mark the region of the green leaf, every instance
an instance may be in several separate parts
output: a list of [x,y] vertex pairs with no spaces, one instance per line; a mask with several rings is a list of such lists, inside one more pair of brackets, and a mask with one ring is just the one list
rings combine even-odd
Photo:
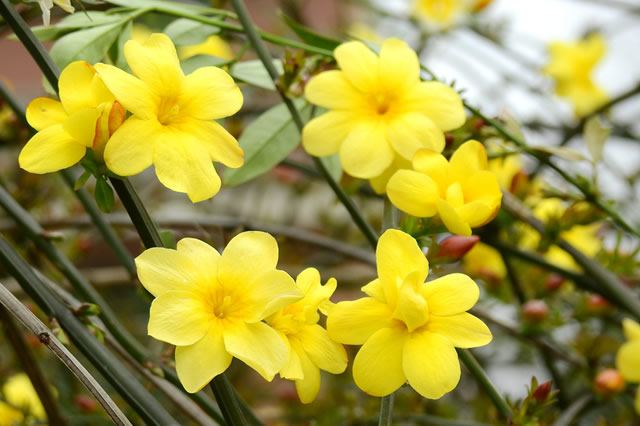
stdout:
[[593,163],[596,164],[602,160],[604,145],[608,138],[611,132],[611,128],[603,125],[599,118],[596,115],[587,120],[584,127],[583,134],[585,141]]
[[50,54],[56,64],[62,69],[72,62],[79,60],[83,60],[93,64],[102,60],[111,46],[117,39],[123,25],[122,21],[118,23],[98,26],[93,28],[77,31],[66,35],[59,39],[51,49]]
[[78,191],[78,189],[82,188],[87,181],[92,175],[92,173],[88,171],[86,171],[81,174],[77,180],[74,185],[74,190]]
[[124,46],[127,41],[131,39],[131,33],[133,24],[130,20],[124,27],[120,33],[118,37],[117,41],[114,45],[116,52],[114,62],[115,66],[126,71],[130,71],[130,68],[128,64],[124,55]]
[[191,57],[181,62],[181,67],[184,73],[188,75],[197,69],[202,67],[211,66],[220,66],[229,62],[226,59],[211,55],[202,54]]
[[127,8],[131,7],[135,7],[138,9],[148,8],[159,12],[168,11],[175,13],[179,15],[184,13],[187,11],[198,12],[202,11],[202,6],[192,5],[193,4],[182,3],[160,0],[106,0],[107,3]]
[[332,155],[320,158],[320,161],[324,164],[328,171],[335,181],[339,182],[342,176],[342,169],[338,153]]
[[[230,73],[234,78],[242,81],[248,84],[270,90],[276,90],[275,85],[264,66],[260,60],[251,60],[253,61],[239,62],[234,64],[230,69]],[[273,60],[273,63],[279,74],[283,74],[283,68],[282,63],[278,60]]]
[[101,211],[108,213],[112,211],[114,207],[114,194],[112,189],[108,182],[102,177],[99,177],[96,182],[95,192],[95,196],[97,204]]
[[297,34],[301,40],[308,44],[331,51],[332,51],[342,43],[340,40],[332,39],[317,33],[293,20],[283,13],[280,13],[280,15],[286,25]]
[[554,155],[560,158],[570,161],[583,161],[587,160],[585,156],[578,152],[574,150],[565,147],[553,146],[540,146],[538,147],[533,147],[532,150],[545,154],[549,155]]
[[211,35],[219,33],[220,29],[215,27],[184,18],[180,18],[173,21],[164,29],[163,33],[170,37],[176,46],[183,46],[199,44],[205,42],[207,38]]
[[[276,165],[285,158],[299,145],[300,135],[286,106],[282,103],[271,108],[262,114],[246,127],[239,139],[239,143],[245,154],[245,161],[243,166],[237,169],[226,168],[224,175],[224,183],[233,186],[238,185],[266,172]],[[309,104],[304,105],[304,101],[298,99],[295,103],[304,119],[308,118],[311,109]]]
[[[123,21],[125,16],[121,14],[109,14],[99,11],[87,11],[86,13],[79,12],[66,16],[56,24],[48,27],[40,26],[33,27],[32,30],[39,40],[44,41],[50,41],[55,40],[68,33],[78,29],[96,27],[96,26],[110,24]],[[15,34],[10,37],[16,39]]]

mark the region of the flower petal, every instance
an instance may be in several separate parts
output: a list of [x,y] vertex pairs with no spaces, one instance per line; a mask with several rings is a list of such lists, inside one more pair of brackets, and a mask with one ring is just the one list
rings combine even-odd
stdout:
[[391,165],[394,157],[394,152],[386,138],[384,129],[381,124],[373,121],[361,122],[351,131],[342,144],[340,148],[340,160],[344,170],[349,174],[355,177],[365,179],[372,178],[381,174]]
[[435,215],[437,211],[437,202],[440,198],[438,186],[433,179],[426,175],[412,170],[398,170],[391,178],[387,185],[387,195],[394,206],[403,211],[417,217],[431,217]]
[[253,306],[251,312],[255,315],[251,319],[247,319],[248,322],[259,321],[302,298],[303,294],[297,288],[293,279],[284,271],[273,269],[262,273],[254,278],[253,276],[247,291],[247,303]]
[[459,214],[456,211],[449,203],[443,200],[439,199],[436,203],[440,218],[450,232],[458,235],[467,236],[471,236],[471,229],[469,225],[463,221]]
[[68,116],[60,102],[49,98],[39,97],[30,102],[26,111],[26,118],[31,127],[39,131],[50,126],[64,122]]
[[314,401],[319,391],[321,379],[320,371],[306,355],[303,350],[300,355],[301,364],[304,376],[303,379],[295,381],[297,392],[301,402],[305,405]]
[[226,350],[224,345],[222,328],[213,322],[209,330],[206,335],[194,344],[187,346],[178,346],[175,353],[176,369],[180,381],[185,389],[190,393],[194,393],[199,391],[210,382],[213,378],[222,373],[228,368],[232,360],[232,356]]
[[63,123],[63,129],[77,142],[87,147],[92,147],[96,134],[97,122],[102,112],[97,108],[84,108],[72,113]]
[[460,366],[455,348],[451,342],[444,337],[427,331],[422,333],[413,333],[404,345],[403,360],[403,368],[410,385],[425,398],[438,399],[455,388],[460,378]]
[[369,337],[382,328],[391,327],[393,323],[391,317],[392,313],[388,306],[375,299],[369,297],[365,297],[354,301],[348,301],[337,303],[330,312],[327,321],[327,331],[330,338],[339,343],[359,345],[364,343]]
[[378,331],[367,340],[356,355],[353,365],[353,374],[356,385],[367,394],[380,397],[389,395],[405,383],[406,377],[403,368],[403,351],[408,333],[396,328],[383,328]]
[[480,200],[490,203],[492,208],[499,207],[502,196],[501,190],[496,175],[490,171],[486,170],[482,170],[470,176],[463,184],[464,197],[466,202]]
[[467,311],[477,302],[479,295],[479,289],[476,283],[468,276],[460,273],[453,273],[429,282],[423,287],[423,294],[428,303],[430,312],[433,315],[446,316],[458,314]]
[[449,161],[450,167],[450,176],[453,181],[463,182],[468,178],[483,170],[487,170],[488,166],[486,151],[483,145],[479,141],[471,140],[462,144],[454,153]]
[[190,134],[200,141],[200,142],[208,151],[212,160],[223,163],[226,167],[237,168],[243,165],[244,161],[244,153],[237,140],[223,127],[215,121],[208,121],[186,118],[171,126],[185,133]]
[[63,129],[62,123],[48,127],[38,132],[29,140],[20,153],[19,158],[19,164],[21,168],[31,173],[43,174],[52,172],[67,168],[79,162],[84,156],[86,152],[86,147],[77,142],[68,134]]
[[444,316],[431,315],[428,324],[428,330],[443,336],[447,338],[454,346],[462,348],[470,348],[487,345],[492,339],[492,335],[488,327],[478,318],[466,312],[460,314]]
[[194,263],[185,255],[184,250],[178,251],[170,249],[157,247],[146,250],[135,258],[138,278],[144,287],[153,295],[157,297],[171,291],[193,291],[200,287],[197,281],[197,277],[190,273],[194,268]]
[[381,280],[378,278],[370,282],[361,288],[361,292],[362,291],[369,296],[383,303],[387,303],[386,297],[384,293],[384,287]]
[[137,174],[152,165],[154,148],[157,142],[161,137],[164,132],[163,127],[155,120],[143,120],[133,115],[125,121],[111,137],[107,143],[104,154],[105,163],[110,170],[121,176],[129,176]]
[[241,322],[232,324],[224,330],[224,341],[227,351],[256,371],[264,378],[268,381],[272,380],[275,374],[281,370],[287,360],[287,347],[286,343],[279,333],[265,323],[261,322],[249,324]]
[[182,238],[177,244],[177,252],[189,259],[192,265],[196,267],[193,273],[200,273],[203,282],[217,280],[218,263],[221,257],[217,250],[206,243],[200,240],[193,238]]
[[375,93],[378,88],[380,70],[380,62],[376,54],[372,51],[363,43],[359,41],[352,41],[341,44],[334,51],[334,56],[340,68],[344,73],[349,82],[359,90],[363,92]]
[[223,118],[234,114],[241,108],[243,101],[242,93],[230,75],[222,69],[211,66],[199,68],[185,77],[180,96],[181,113],[200,120],[209,120]]
[[153,153],[153,162],[155,166],[156,174],[161,183],[173,191],[186,193],[193,203],[209,199],[218,193],[221,185],[221,181],[214,167],[210,156],[204,144],[192,135],[171,129],[172,131],[164,132],[156,142]]
[[183,82],[185,78],[180,65],[175,47],[169,37],[161,33],[154,33],[143,43],[131,39],[125,43],[124,50],[125,57],[134,74],[144,82],[156,95],[169,98],[176,97],[181,93]]
[[436,182],[439,188],[445,189],[449,186],[451,181],[449,175],[449,164],[445,157],[438,153],[427,149],[419,149],[414,155],[412,162],[413,169],[430,177]]
[[293,346],[302,348],[317,367],[333,374],[339,374],[345,371],[347,364],[347,355],[343,346],[330,339],[327,331],[317,324],[304,326],[302,330],[291,337]]
[[399,115],[392,120],[388,128],[387,135],[395,151],[407,160],[411,161],[417,150],[425,148],[438,153],[444,149],[445,143],[444,134],[429,118],[422,114],[418,113],[409,113]]
[[484,225],[494,217],[497,213],[497,207],[495,202],[491,205],[484,201],[479,200],[468,203],[457,209],[457,213],[463,222],[467,224],[471,227],[476,227]]
[[407,88],[411,88],[419,83],[420,66],[416,52],[403,41],[395,38],[384,40],[380,52],[380,81],[388,89],[392,89],[396,91],[401,91]]
[[640,340],[640,324],[629,318],[625,318],[622,320],[622,324],[625,337],[629,340]]
[[124,106],[126,110],[131,111],[137,118],[144,119],[150,119],[155,118],[160,102],[160,97],[152,91],[150,87],[146,83],[130,74],[111,65],[107,65],[98,63],[95,67],[103,81],[119,102]]
[[403,106],[405,111],[419,112],[427,116],[443,131],[448,131],[456,129],[464,124],[466,117],[460,95],[451,87],[439,82],[430,81],[428,82],[421,82],[413,88],[411,92],[404,98]]
[[640,382],[640,341],[634,340],[623,344],[619,349],[616,358],[616,366],[620,373],[627,382]]
[[424,284],[424,278],[420,271],[414,271],[407,276],[397,291],[397,300],[396,307],[393,314],[393,318],[402,321],[406,326],[410,333],[427,323],[429,319],[429,314],[428,305],[425,299],[421,293],[421,290]]
[[213,315],[208,310],[204,300],[198,297],[196,293],[185,291],[168,291],[157,297],[151,304],[148,328],[148,334],[156,339],[178,346],[192,345],[202,338],[209,329]]
[[79,110],[87,108],[94,108],[104,102],[112,102],[116,99],[107,88],[102,80],[96,73],[96,69],[88,63],[84,61],[77,61],[70,64],[61,72],[58,85],[61,102],[69,116]]
[[299,379],[304,378],[304,373],[302,369],[301,361],[299,353],[293,348],[290,341],[280,332],[276,329],[280,333],[287,345],[288,349],[288,353],[287,360],[282,368],[279,373],[281,377],[291,380]]
[[219,266],[219,279],[225,285],[230,285],[237,287],[249,288],[250,284],[263,273],[275,270],[278,259],[278,246],[274,237],[267,233],[256,231],[249,231],[238,234],[230,241],[225,248],[222,254]]
[[305,96],[309,102],[328,109],[347,110],[352,110],[363,105],[364,101],[363,96],[347,78],[344,72],[337,70],[331,70],[322,72],[312,77],[305,87]]
[[342,111],[330,111],[313,119],[306,124],[302,132],[302,144],[305,150],[311,155],[321,157],[334,154],[339,151],[342,144],[354,127],[356,118],[352,112]]
[[426,278],[429,270],[429,265],[426,257],[418,245],[415,239],[408,234],[398,230],[391,229],[386,231],[380,238],[376,249],[377,271],[384,288],[385,296],[388,303],[393,306],[395,303],[398,289],[405,279],[412,273],[417,272],[416,280],[423,282]]

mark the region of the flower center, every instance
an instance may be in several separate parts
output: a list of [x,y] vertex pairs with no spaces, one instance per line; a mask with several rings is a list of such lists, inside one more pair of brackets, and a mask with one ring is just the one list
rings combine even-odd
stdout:
[[222,300],[214,304],[213,308],[213,312],[215,316],[221,319],[227,317],[231,310],[232,300],[231,296],[225,295]]
[[374,108],[377,115],[384,115],[388,113],[391,107],[392,101],[391,96],[381,93],[379,93],[374,96],[373,102]]
[[175,97],[162,97],[158,109],[157,114],[157,118],[160,123],[164,125],[168,124],[179,115],[180,111],[180,107]]

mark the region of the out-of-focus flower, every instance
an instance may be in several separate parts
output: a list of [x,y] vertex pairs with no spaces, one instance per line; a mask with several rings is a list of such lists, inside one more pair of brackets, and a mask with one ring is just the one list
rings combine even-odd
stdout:
[[550,56],[549,63],[541,70],[555,80],[555,92],[558,96],[567,98],[573,105],[576,116],[581,117],[589,114],[607,101],[607,96],[600,86],[593,81],[592,72],[606,52],[605,42],[601,34],[593,33],[586,38],[575,42],[554,42],[549,45]]
[[446,238],[439,243],[439,249],[436,255],[437,258],[445,258],[453,260],[458,260],[471,250],[477,244],[480,239],[478,236],[469,236],[467,237],[454,235]]
[[388,230],[381,236],[376,251],[378,277],[361,289],[369,296],[353,301],[337,303],[330,311],[327,322],[327,330],[331,338],[345,344],[362,345],[353,363],[353,376],[358,387],[372,396],[383,396],[392,393],[407,381],[419,393],[426,398],[437,399],[455,388],[460,378],[460,367],[455,347],[470,348],[488,344],[492,338],[490,331],[483,322],[467,312],[477,301],[479,294],[478,286],[468,276],[461,274],[451,274],[425,283],[429,267],[428,262],[415,240],[409,235],[397,230]]
[[625,383],[623,378],[619,371],[615,369],[608,368],[598,373],[594,381],[595,388],[598,393],[605,395],[614,395],[620,393],[624,389]]
[[479,241],[463,258],[463,264],[465,272],[470,275],[476,277],[482,277],[491,281],[498,281],[503,280],[506,276],[506,269],[501,254],[495,249]]
[[371,27],[361,22],[353,22],[346,31],[348,35],[357,39],[382,44],[383,40]]
[[323,287],[320,282],[320,273],[314,268],[307,268],[299,274],[296,280],[296,286],[304,295],[302,299],[285,307],[266,319],[267,323],[282,334],[284,338],[289,344],[289,355],[286,363],[280,372],[281,377],[295,381],[298,395],[302,403],[311,403],[318,394],[320,386],[320,370],[324,370],[334,374],[341,374],[347,367],[347,356],[343,346],[330,339],[326,331],[318,324],[319,318],[318,310],[326,314],[331,305],[329,300],[336,288],[336,280],[331,278]]
[[[617,369],[626,381],[634,383],[640,383],[640,324],[630,319],[626,318],[622,323],[624,332],[627,342],[622,345],[619,350],[616,357],[616,365]],[[640,415],[640,389],[639,387],[635,400],[635,409]]]
[[24,412],[41,421],[46,419],[46,414],[41,402],[28,376],[22,372],[9,378],[3,386],[2,391],[5,398],[6,402],[0,402],[0,425],[5,426],[10,426],[16,424],[20,424],[24,419]]
[[125,57],[135,76],[110,65],[97,64],[96,68],[106,84],[116,97],[132,114],[111,138],[105,150],[105,161],[109,169],[123,177],[138,174],[153,164],[159,180],[167,187],[175,191],[187,193],[193,203],[211,198],[219,191],[221,181],[211,161],[219,161],[229,167],[239,168],[244,162],[244,154],[235,138],[214,120],[232,115],[240,109],[243,100],[241,92],[229,74],[217,67],[202,67],[187,76],[182,73],[175,47],[170,39],[164,34],[152,34],[144,44],[130,39],[125,45]]
[[233,60],[234,55],[228,43],[220,37],[216,35],[212,35],[207,38],[205,42],[199,44],[188,46],[178,47],[179,58],[182,60],[198,55],[211,55],[228,60]]
[[[598,222],[586,225],[575,225],[570,228],[559,233],[558,237],[565,240],[578,249],[587,256],[592,257],[598,253],[602,246],[602,241],[596,234],[601,225]],[[536,202],[533,212],[534,216],[546,223],[554,221],[559,222],[565,210],[562,200],[555,198],[547,198]],[[551,245],[544,254],[546,259],[555,264],[564,268],[578,271],[582,269],[579,266],[569,254],[556,245]],[[539,246],[541,239],[540,234],[533,229],[527,226],[524,230],[523,234],[520,240],[520,245],[525,248],[531,249],[535,249]]]
[[471,2],[464,0],[414,0],[414,13],[418,18],[422,19],[428,23],[440,27],[448,27],[467,12],[467,5]]
[[62,9],[68,13],[74,13],[75,9],[71,4],[71,0],[36,0],[39,5],[42,12],[43,22],[44,27],[49,26],[50,22],[50,10],[53,8],[54,4],[58,6]]
[[59,79],[59,90],[60,102],[44,97],[34,99],[29,105],[26,112],[27,120],[32,127],[38,131],[27,143],[22,150],[19,157],[19,165],[28,172],[41,174],[57,171],[74,165],[85,156],[87,148],[92,148],[96,160],[101,160],[106,143],[124,121],[126,112],[120,103],[115,100],[114,96],[107,88],[92,66],[83,60],[69,64],[62,72]]
[[133,23],[131,30],[131,39],[136,41],[140,43],[144,43],[152,34],[152,31],[146,26],[142,24],[138,23]]
[[269,381],[283,368],[287,359],[287,342],[281,335],[262,320],[302,297],[293,280],[286,272],[276,269],[279,248],[273,236],[262,232],[244,232],[233,238],[226,247],[222,255],[209,245],[197,239],[187,238],[178,241],[177,250],[161,248],[148,249],[135,259],[139,278],[143,285],[155,298],[151,306],[148,333],[154,338],[177,346],[175,356],[177,373],[185,389],[192,393],[200,390],[215,377],[227,369],[233,357],[240,359]]
[[[416,53],[403,41],[396,39],[389,39],[383,42],[379,57],[360,41],[346,42],[335,49],[334,54],[340,69],[322,72],[311,79],[305,89],[305,95],[310,102],[331,110],[310,121],[303,130],[302,143],[305,149],[314,156],[322,157],[338,153],[344,171],[357,178],[372,179],[382,175],[389,176],[399,164],[398,158],[408,163],[418,149],[426,148],[439,153],[444,147],[444,131],[456,129],[464,123],[465,115],[461,99],[457,92],[447,85],[435,81],[420,82],[420,67]],[[379,183],[375,187],[384,189],[385,185]]]
[[443,155],[424,149],[418,150],[413,159],[413,170],[399,170],[391,178],[387,186],[387,194],[392,203],[401,210],[417,217],[431,217],[437,214],[451,233],[467,236],[471,235],[471,228],[481,226],[492,220],[497,213],[500,206],[502,195],[495,175],[487,169],[487,156],[483,145],[476,141],[467,141],[459,147],[448,162]]

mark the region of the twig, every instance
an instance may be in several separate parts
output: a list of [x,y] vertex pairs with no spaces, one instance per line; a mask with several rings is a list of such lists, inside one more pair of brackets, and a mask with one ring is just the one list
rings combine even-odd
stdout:
[[40,320],[32,313],[0,283],[0,303],[10,312],[14,315],[35,335],[44,343],[78,379],[96,399],[115,423],[118,425],[132,425],[127,418],[95,379],[90,374],[84,367]]
[[[17,327],[8,309],[3,305],[0,305],[0,321],[3,325],[7,339],[11,344],[19,358],[25,372],[29,378],[41,402],[46,414],[48,422],[52,425],[64,425],[67,421],[62,417],[55,399],[53,396],[49,385],[26,343],[23,338],[22,334]],[[8,292],[4,286],[3,289]]]
[[391,426],[393,423],[393,408],[395,396],[395,392],[381,398],[380,404],[380,408],[378,426]]
[[569,426],[573,421],[579,413],[583,411],[593,399],[593,394],[585,394],[574,401],[555,421],[552,426]]

